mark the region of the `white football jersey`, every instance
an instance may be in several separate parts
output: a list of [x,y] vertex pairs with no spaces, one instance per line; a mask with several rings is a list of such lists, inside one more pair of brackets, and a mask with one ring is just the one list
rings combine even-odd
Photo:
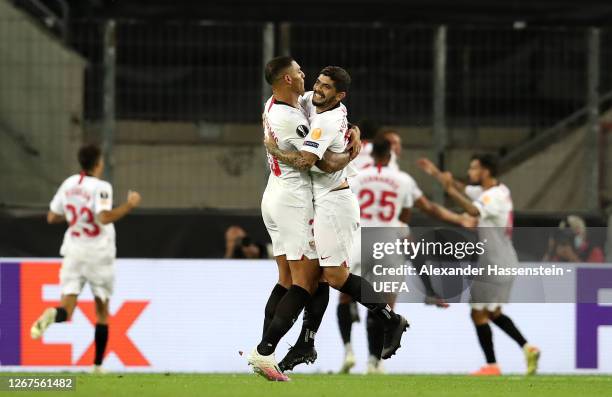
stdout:
[[517,256],[512,243],[513,213],[513,203],[511,197],[510,191],[506,185],[500,184],[485,190],[480,186],[466,186],[465,192],[468,197],[473,200],[473,204],[480,212],[478,223],[479,240],[485,241],[485,253],[482,258],[487,260],[500,266],[508,265],[515,266],[518,262]]
[[358,197],[360,208],[361,227],[398,227],[404,225],[398,220],[403,208],[412,208],[414,204],[423,194],[414,179],[406,173],[388,166],[383,167],[370,167],[360,171],[358,175],[351,179],[351,188]]
[[113,223],[103,224],[98,221],[98,214],[103,211],[112,209],[113,192],[111,184],[94,177],[78,174],[69,177],[62,183],[50,204],[50,209],[53,213],[64,215],[69,225],[64,236],[64,240],[60,251],[60,255],[115,256],[116,251],[115,242],[115,231]]
[[[326,150],[337,153],[344,152],[349,139],[348,130],[347,109],[343,104],[339,103],[336,107],[321,113],[316,113],[316,107],[311,103],[312,92],[309,92],[304,95],[306,113],[309,115],[310,127],[310,131],[304,140],[301,150],[310,152],[314,154],[321,160]],[[339,171],[331,173],[326,173],[322,171],[317,167],[313,166],[310,171],[312,182],[313,193],[315,200],[325,194],[341,185],[349,176],[350,166]]]
[[[301,149],[304,139],[309,132],[309,123],[302,108],[296,108],[286,103],[278,101],[272,96],[266,103],[263,115],[264,134],[273,136],[281,150],[296,151]],[[300,171],[290,166],[280,162],[267,152],[268,161],[271,173],[271,177],[279,179],[280,182],[289,189],[310,188],[311,183],[309,174],[305,171]]]

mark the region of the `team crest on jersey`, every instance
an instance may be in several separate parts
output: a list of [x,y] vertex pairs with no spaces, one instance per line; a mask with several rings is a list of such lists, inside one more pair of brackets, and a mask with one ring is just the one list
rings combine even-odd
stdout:
[[312,138],[316,140],[320,139],[322,132],[323,131],[319,128],[317,128],[313,130],[312,134]]
[[296,128],[296,132],[299,137],[304,138],[308,135],[309,131],[309,128],[305,125],[300,125]]

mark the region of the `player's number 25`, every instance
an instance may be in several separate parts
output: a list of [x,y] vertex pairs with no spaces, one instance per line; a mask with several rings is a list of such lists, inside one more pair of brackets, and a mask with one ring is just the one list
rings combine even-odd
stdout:
[[[396,210],[394,199],[397,198],[397,193],[392,191],[382,191],[380,195],[378,204],[381,210],[376,214],[379,220],[386,222],[388,222],[394,219]],[[361,218],[366,219],[372,219],[373,215],[367,212],[366,210],[373,205],[376,200],[376,196],[375,192],[369,189],[362,189],[359,193],[359,197],[361,214]]]
[[[90,209],[86,207],[81,207],[78,212],[76,207],[70,204],[69,203],[66,207],[70,213],[69,226],[74,228],[72,234],[77,237],[81,235],[81,232],[78,230],[79,226],[82,233],[89,237],[95,237],[100,234],[100,230],[99,226],[95,223],[94,219],[94,215]],[[79,220],[81,220],[78,225],[76,225]]]

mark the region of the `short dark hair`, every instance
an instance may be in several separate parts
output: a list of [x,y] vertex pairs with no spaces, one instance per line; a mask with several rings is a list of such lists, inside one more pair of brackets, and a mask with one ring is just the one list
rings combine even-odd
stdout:
[[319,74],[329,77],[334,83],[335,88],[337,92],[348,92],[350,87],[351,82],[351,78],[348,72],[344,69],[338,66],[327,66],[321,70]]
[[379,124],[375,121],[368,119],[362,119],[357,124],[360,130],[360,135],[361,139],[366,140],[374,140],[380,128]]
[[492,177],[496,177],[498,173],[498,160],[496,155],[490,154],[486,154],[480,153],[478,154],[473,154],[470,160],[478,160],[481,166],[489,170]]
[[373,142],[372,145],[372,149],[371,156],[376,159],[386,158],[384,157],[390,156],[391,150],[391,146],[390,142],[386,139],[380,133]]
[[280,56],[272,59],[267,63],[264,71],[265,77],[266,82],[271,85],[277,80],[285,69],[291,66],[291,65],[294,60],[291,56]]
[[93,144],[88,144],[83,146],[79,149],[78,156],[78,160],[81,166],[82,170],[87,171],[92,171],[97,164],[100,159],[102,154],[101,149],[97,145]]

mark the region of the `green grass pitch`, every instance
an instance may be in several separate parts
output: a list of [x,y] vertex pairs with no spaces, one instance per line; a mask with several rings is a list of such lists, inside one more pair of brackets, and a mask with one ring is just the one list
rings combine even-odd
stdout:
[[[31,396],[93,396],[116,397],[124,396],[135,397],[158,396],[192,396],[297,397],[355,397],[360,396],[389,397],[393,396],[438,397],[498,397],[513,396],[587,397],[591,396],[602,397],[612,396],[612,376],[537,376],[533,377],[513,376],[505,376],[492,378],[476,378],[464,376],[408,375],[378,375],[374,376],[354,375],[292,375],[292,382],[280,383],[269,382],[255,375],[245,374],[145,374],[125,373],[99,375],[77,374],[76,391],[47,392],[20,392],[13,395],[22,397]],[[1,391],[0,396],[10,394]],[[0,373],[3,376],[16,374]],[[39,375],[61,375],[48,373]],[[36,375],[22,373],[18,375]]]

